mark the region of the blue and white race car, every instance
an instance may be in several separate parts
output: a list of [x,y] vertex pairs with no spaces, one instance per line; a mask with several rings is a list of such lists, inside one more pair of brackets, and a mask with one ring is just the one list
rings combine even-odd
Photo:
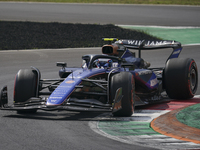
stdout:
[[[15,110],[19,113],[34,113],[39,109],[49,111],[58,110],[81,111],[111,112],[115,116],[130,116],[133,114],[135,106],[150,104],[166,100],[166,98],[175,99],[189,99],[193,97],[197,89],[198,83],[198,74],[196,62],[191,58],[177,58],[182,50],[181,43],[174,41],[154,41],[118,39],[114,38],[104,38],[103,40],[109,42],[102,47],[102,55],[90,54],[82,56],[83,63],[81,68],[67,68],[66,62],[58,62],[57,65],[61,67],[59,74],[60,78],[56,79],[41,79],[40,71],[34,67],[30,69],[23,69],[19,70],[15,78],[14,95],[14,102],[12,106],[8,106],[7,86],[3,87],[0,94],[0,102],[1,110]],[[141,58],[141,50],[161,49],[163,48],[172,48],[173,50],[166,62],[165,68],[150,68],[150,64]],[[138,50],[138,58],[130,49],[134,49]]]

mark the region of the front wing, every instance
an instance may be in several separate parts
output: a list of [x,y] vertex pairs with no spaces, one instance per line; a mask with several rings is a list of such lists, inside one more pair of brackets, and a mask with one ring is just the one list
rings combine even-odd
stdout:
[[[123,96],[124,95],[119,95],[115,97],[115,100],[114,100],[112,105],[108,104],[104,104],[97,100],[93,99],[70,99],[61,105],[46,105],[46,98],[31,98],[25,102],[19,103],[15,103],[9,107],[8,104],[7,88],[6,86],[1,90],[0,95],[0,104],[1,110],[19,111],[34,110],[54,111],[58,110],[77,111],[79,112],[83,111],[88,112],[111,112],[120,110],[121,106],[119,106],[121,100]],[[139,105],[145,105],[149,104],[165,102],[170,101],[169,99],[164,99],[160,100],[157,100],[150,103],[146,102],[142,102],[140,101]],[[137,104],[137,99],[136,102]]]
[[1,90],[0,97],[0,104],[1,110],[21,111],[26,110],[37,110],[52,111],[59,110],[78,111],[85,111],[92,112],[90,111],[97,112],[112,112],[113,108],[115,107],[115,103],[113,103],[113,105],[108,104],[104,104],[94,99],[82,99],[84,100],[76,99],[71,99],[61,105],[46,105],[46,98],[31,98],[25,102],[19,103],[15,103],[9,107],[8,104],[7,88],[6,86]]

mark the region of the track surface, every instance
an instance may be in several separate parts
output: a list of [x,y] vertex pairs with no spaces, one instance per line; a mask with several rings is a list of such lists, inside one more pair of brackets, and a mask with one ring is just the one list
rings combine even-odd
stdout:
[[144,5],[124,5],[92,4],[63,4],[41,3],[17,3],[13,2],[9,3],[0,2],[0,20],[34,21],[47,22],[84,23],[89,23],[106,24],[110,23],[112,24],[135,25],[153,25],[176,26],[200,26],[200,19],[198,19],[200,15],[200,7],[192,6],[166,6]]
[[[130,144],[126,144],[109,139],[97,134],[90,129],[88,125],[88,121],[94,119],[94,117],[98,115],[97,113],[52,112],[44,112],[40,111],[35,115],[25,116],[17,114],[14,112],[1,111],[0,116],[1,117],[0,124],[0,134],[1,132],[0,140],[1,142],[0,149],[38,149],[102,149],[118,149],[118,147],[126,149],[136,149],[147,149],[143,147]],[[99,48],[90,48],[88,49],[73,49],[51,50],[5,51],[0,52],[1,59],[0,60],[0,85],[8,85],[9,93],[9,99],[12,99],[12,93],[13,89],[14,77],[18,70],[21,69],[29,68],[29,66],[34,66],[40,69],[42,74],[42,78],[57,78],[59,68],[54,65],[58,61],[66,61],[69,67],[80,66],[81,62],[81,56],[88,53],[101,53]],[[160,51],[156,50],[150,51],[144,51],[141,56],[152,63],[152,67],[164,66],[165,61],[167,57],[172,51],[169,49]],[[199,67],[200,63],[197,58],[200,54],[198,50],[198,46],[189,46],[184,48],[180,56],[181,57],[192,57],[197,61]],[[200,94],[199,89],[197,94]],[[158,57],[158,59],[154,58]]]

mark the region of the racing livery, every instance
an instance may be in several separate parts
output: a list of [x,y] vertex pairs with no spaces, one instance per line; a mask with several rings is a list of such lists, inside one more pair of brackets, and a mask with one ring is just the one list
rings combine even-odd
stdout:
[[[12,106],[8,106],[7,90],[7,86],[3,87],[0,94],[0,102],[1,110],[15,110],[19,113],[35,113],[38,109],[48,111],[59,110],[82,111],[94,111],[111,112],[115,116],[131,116],[134,111],[135,106],[144,105],[164,101],[168,98],[173,99],[189,99],[193,97],[197,89],[198,79],[198,73],[195,61],[191,58],[178,58],[178,57],[182,50],[181,43],[175,41],[163,40],[158,41],[144,40],[121,39],[119,40],[115,38],[102,38],[109,43],[102,47],[102,55],[90,54],[82,56],[83,63],[81,68],[67,68],[66,62],[57,62],[57,66],[61,67],[58,79],[41,79],[40,71],[36,67],[31,67],[31,69],[23,69],[19,70],[15,78],[14,95],[14,102]],[[173,50],[171,54],[166,61],[165,67],[159,68],[150,68],[150,64],[141,58],[141,51],[145,50],[160,49],[164,48],[172,48]],[[134,49],[138,50],[138,58],[136,54],[130,50]]]

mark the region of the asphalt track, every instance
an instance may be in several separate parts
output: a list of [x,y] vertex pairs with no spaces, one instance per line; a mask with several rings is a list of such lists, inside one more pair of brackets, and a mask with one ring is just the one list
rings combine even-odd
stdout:
[[[1,140],[0,149],[74,149],[113,149],[144,149],[154,149],[157,147],[151,148],[135,144],[136,143],[126,144],[110,139],[104,137],[92,131],[88,126],[88,121],[95,120],[95,116],[100,115],[97,113],[86,113],[64,112],[44,112],[40,111],[35,115],[24,116],[11,112],[1,111],[0,115],[1,119],[0,124],[0,142]],[[104,24],[110,23],[119,24],[152,25],[185,26],[199,26],[199,7],[169,6],[124,5],[111,5],[77,4],[63,4],[25,3],[0,3],[0,20],[40,21],[47,21],[51,22],[55,21],[59,22],[86,23],[99,23]],[[59,68],[56,68],[55,63],[58,61],[66,61],[69,67],[79,67],[81,64],[81,55],[89,53],[100,53],[100,48],[91,48],[87,49],[73,49],[51,50],[0,51],[0,85],[8,85],[9,94],[9,98],[11,101],[15,74],[16,74],[19,69],[28,68],[34,66],[40,69],[42,73],[42,78],[57,78]],[[171,52],[171,50],[154,51],[146,51],[142,53],[143,58],[152,63],[152,67],[157,67],[164,66],[165,61]],[[190,57],[195,59],[197,63],[197,66],[200,66],[199,57],[200,55],[199,46],[184,46],[183,51],[179,57]],[[200,94],[199,88],[196,94]],[[157,146],[162,148],[162,145]],[[182,150],[184,147],[180,147]]]
[[91,4],[74,4],[58,3],[54,4],[50,3],[23,3],[9,2],[11,3],[0,2],[0,20],[34,21],[45,22],[54,22],[77,23],[82,23],[109,24],[136,25],[150,25],[173,26],[200,26],[200,20],[199,18],[200,14],[199,7],[193,6],[171,6],[161,5],[157,6],[153,5],[125,5]]

